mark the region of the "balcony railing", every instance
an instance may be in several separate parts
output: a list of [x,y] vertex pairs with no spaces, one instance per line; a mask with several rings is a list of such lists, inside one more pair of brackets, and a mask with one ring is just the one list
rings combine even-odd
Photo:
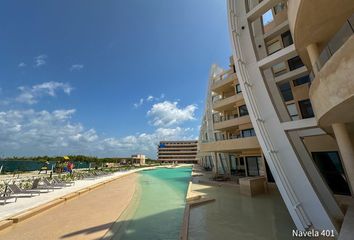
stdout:
[[227,92],[229,93],[225,93],[224,96],[218,95],[212,97],[212,102],[215,103],[219,102],[223,100],[228,99],[235,96],[237,94],[234,92]]
[[222,96],[220,95],[215,95],[213,96],[212,97],[212,102],[214,103],[222,99]]
[[238,118],[238,114],[232,114],[234,115],[229,115],[216,117],[215,115],[214,119],[214,123],[224,122],[225,121],[233,119]]
[[[314,66],[316,69],[318,73],[326,63],[335,53],[354,33],[354,14],[349,18],[348,18],[344,24],[328,43],[319,56]],[[315,76],[312,69],[310,76],[311,81],[313,80]]]
[[217,75],[213,78],[213,81],[214,83],[227,78],[228,77],[232,74],[234,73],[233,69],[229,69],[229,70],[224,71],[221,73]]

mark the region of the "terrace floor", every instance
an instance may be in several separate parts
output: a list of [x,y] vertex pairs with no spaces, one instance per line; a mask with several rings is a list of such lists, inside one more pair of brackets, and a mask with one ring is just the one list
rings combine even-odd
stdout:
[[[271,186],[267,194],[259,195],[252,197],[245,196],[240,194],[239,185],[232,181],[228,182],[220,182],[210,181],[210,174],[202,172],[203,176],[197,176],[193,178],[192,191],[201,195],[217,199],[214,202],[197,206],[191,208],[190,213],[189,228],[188,235],[190,240],[198,240],[196,239],[210,240],[214,239],[235,240],[251,239],[256,240],[276,240],[291,239],[292,231],[295,227],[283,201],[275,185]],[[198,180],[201,180],[200,184]]]
[[21,222],[14,224],[0,232],[0,239],[9,240],[34,239],[38,240],[45,239],[100,239],[104,236],[111,226],[119,217],[129,204],[135,191],[137,174],[130,174],[130,175],[117,179],[102,186],[63,203],[50,209]]

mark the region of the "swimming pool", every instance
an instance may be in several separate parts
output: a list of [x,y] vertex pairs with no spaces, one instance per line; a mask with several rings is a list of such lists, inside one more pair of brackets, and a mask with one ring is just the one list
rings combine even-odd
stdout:
[[151,239],[155,240],[160,239],[167,240],[171,239],[175,240],[179,238],[185,205],[185,198],[191,174],[191,167],[182,167],[171,169],[162,168],[154,170],[140,172],[138,188],[133,200],[124,216],[120,217],[112,231],[114,232],[113,239],[131,240],[142,239],[147,240]]

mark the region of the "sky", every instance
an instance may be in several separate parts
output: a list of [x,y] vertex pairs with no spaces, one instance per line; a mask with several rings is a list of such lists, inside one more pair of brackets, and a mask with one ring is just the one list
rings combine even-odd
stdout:
[[156,159],[157,143],[161,140],[197,139],[205,99],[210,66],[215,62],[226,69],[231,54],[227,20],[226,1],[218,0],[104,0],[53,0],[49,1],[31,0],[3,0],[0,5],[0,156],[32,156],[41,155],[58,156],[70,154],[79,154],[103,157],[126,156],[138,153],[144,154]]

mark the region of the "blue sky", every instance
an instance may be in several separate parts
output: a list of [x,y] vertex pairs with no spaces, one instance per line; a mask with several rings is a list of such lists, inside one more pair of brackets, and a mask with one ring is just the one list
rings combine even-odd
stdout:
[[209,67],[214,62],[226,68],[231,53],[227,25],[226,1],[212,0],[134,0],[124,1],[110,0],[100,1],[86,0],[42,1],[11,0],[0,2],[0,124],[0,156],[10,156],[82,154],[101,156],[127,156],[134,153],[144,153],[154,158],[156,153],[156,144],[159,140],[196,138],[204,105]]

